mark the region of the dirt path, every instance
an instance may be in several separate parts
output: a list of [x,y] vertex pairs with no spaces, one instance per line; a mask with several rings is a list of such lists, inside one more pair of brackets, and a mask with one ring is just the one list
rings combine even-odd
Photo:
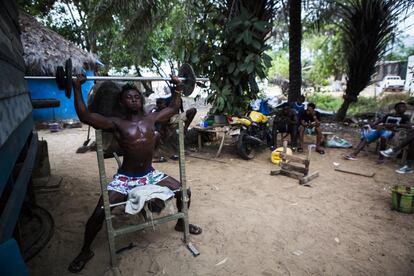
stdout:
[[[131,241],[138,246],[119,254],[122,275],[355,275],[414,275],[414,216],[390,211],[390,187],[395,184],[414,184],[414,175],[398,175],[394,173],[395,162],[389,161],[383,166],[375,165],[375,155],[363,152],[359,161],[347,163],[339,157],[343,151],[330,149],[325,156],[312,155],[311,169],[320,171],[320,177],[312,181],[311,187],[300,186],[295,180],[281,176],[270,176],[269,171],[274,167],[269,161],[270,152],[265,150],[252,161],[245,161],[238,158],[227,146],[220,160],[226,163],[187,158],[187,177],[192,189],[193,197],[189,220],[202,226],[204,233],[200,236],[193,236],[192,240],[202,254],[195,259],[180,241],[181,235],[173,230],[174,222],[118,239],[118,247],[126,247]],[[95,206],[100,193],[95,153],[75,154],[76,149],[85,141],[87,127],[54,133],[42,131],[38,135],[48,141],[52,175],[64,178],[59,192],[37,195],[38,203],[49,210],[55,219],[55,234],[45,249],[28,264],[32,275],[68,275],[67,266],[80,249],[85,222]],[[99,233],[93,245],[95,256],[80,275],[112,275],[109,269],[109,254],[105,229]],[[377,174],[372,178],[344,174],[333,170],[332,162],[338,162],[350,168],[368,171],[373,171]],[[171,160],[167,163],[155,164],[156,168],[178,178],[178,162]],[[109,176],[117,169],[114,160],[107,162],[107,171]],[[127,222],[137,218],[122,217],[120,221]],[[202,155],[207,158],[213,152],[207,152]]]

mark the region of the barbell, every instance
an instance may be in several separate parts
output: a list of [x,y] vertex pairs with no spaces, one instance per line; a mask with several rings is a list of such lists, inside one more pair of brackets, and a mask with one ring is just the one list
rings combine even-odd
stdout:
[[[65,68],[62,66],[58,66],[56,72],[55,76],[25,76],[24,78],[27,80],[55,80],[57,84],[58,90],[64,90],[67,98],[71,98],[72,88],[72,78],[76,78],[72,74],[72,61],[70,58],[65,61]],[[209,78],[196,78],[194,71],[191,65],[187,64],[184,64],[179,68],[178,79],[182,81],[183,93],[185,96],[189,96],[193,91],[195,87],[196,82],[202,82],[209,81]],[[87,76],[85,80],[107,81],[105,80],[114,81],[170,81],[172,78],[158,77],[144,77],[122,76]]]

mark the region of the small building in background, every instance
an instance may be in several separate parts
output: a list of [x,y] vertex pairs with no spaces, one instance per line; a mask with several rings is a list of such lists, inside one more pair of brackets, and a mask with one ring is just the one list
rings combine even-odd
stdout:
[[408,60],[407,71],[405,79],[405,85],[404,90],[405,90],[411,93],[414,93],[414,55],[410,56],[409,55]]
[[[45,27],[41,24],[33,17],[20,10],[20,16],[19,21],[21,32],[21,40],[23,45],[24,53],[23,57],[26,65],[26,75],[31,76],[55,76],[57,67],[60,66],[65,66],[65,62],[68,58],[72,58],[73,75],[83,73],[90,76],[94,74],[98,61],[94,55],[79,48],[74,44],[55,32]],[[31,99],[56,99],[60,101],[60,107],[33,109],[33,117],[36,122],[45,122],[65,120],[78,120],[72,99],[68,99],[65,95],[64,91],[58,89],[57,85],[55,80],[28,80],[28,88]],[[82,87],[82,92],[85,102],[87,101],[88,93],[94,84],[93,81],[87,81]]]
[[399,76],[402,78],[400,79],[405,79],[407,70],[407,61],[380,61],[382,62],[378,62],[375,66],[375,72],[376,72],[372,79],[374,80],[372,81],[381,81],[383,80],[385,76],[390,75]]

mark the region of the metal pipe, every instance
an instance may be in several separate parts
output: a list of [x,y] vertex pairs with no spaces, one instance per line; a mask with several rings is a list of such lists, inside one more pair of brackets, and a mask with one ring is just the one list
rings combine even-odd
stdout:
[[[102,81],[106,80],[119,81],[170,81],[171,79],[172,78],[156,77],[144,77],[122,76],[88,76],[87,75],[86,80],[93,80]],[[27,80],[54,80],[57,78],[53,76],[25,76],[24,78]],[[204,81],[209,81],[209,78],[196,78],[195,81],[206,82]],[[178,79],[182,81],[186,80],[186,78],[179,77]],[[75,78],[75,76],[72,77]]]

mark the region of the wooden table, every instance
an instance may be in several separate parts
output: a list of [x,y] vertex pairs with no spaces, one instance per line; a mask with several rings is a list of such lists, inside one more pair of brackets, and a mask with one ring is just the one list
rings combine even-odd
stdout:
[[217,152],[215,156],[216,159],[220,156],[222,148],[223,148],[224,142],[225,137],[229,130],[229,127],[226,125],[215,125],[217,126],[212,126],[206,127],[196,126],[195,129],[197,130],[198,136],[198,149],[201,150],[202,146],[202,132],[213,133],[217,134],[217,135],[221,134],[221,138],[219,147]]

